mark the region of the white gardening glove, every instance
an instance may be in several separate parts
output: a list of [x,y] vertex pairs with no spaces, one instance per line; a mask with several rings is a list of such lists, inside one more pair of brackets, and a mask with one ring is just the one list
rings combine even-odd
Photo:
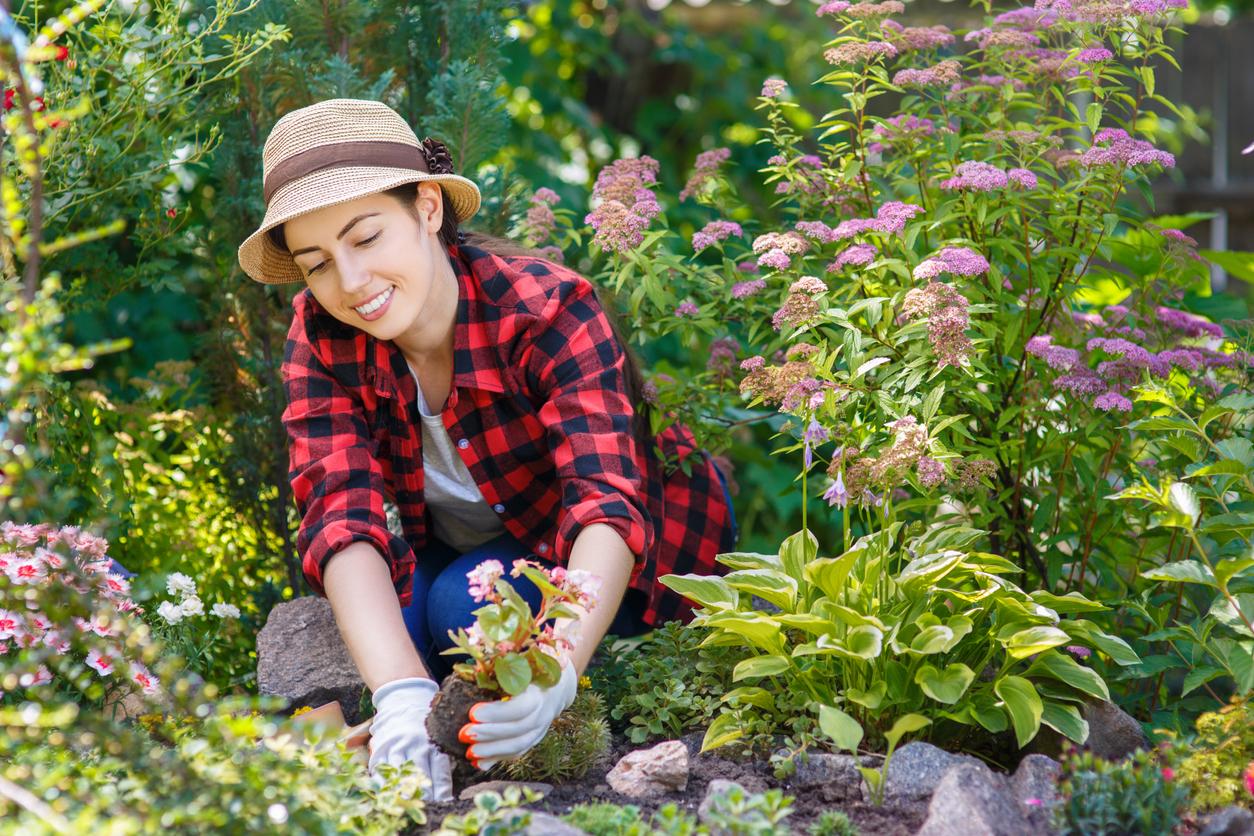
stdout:
[[370,754],[368,767],[371,775],[375,775],[377,766],[384,763],[398,766],[412,760],[431,781],[430,800],[437,802],[452,800],[451,761],[429,739],[426,724],[432,700],[439,690],[436,683],[428,678],[414,677],[395,680],[382,685],[372,696],[376,713],[370,728],[369,750]]
[[576,695],[578,677],[573,664],[568,658],[562,658],[562,675],[555,685],[545,688],[533,683],[516,696],[504,700],[476,703],[469,712],[471,721],[459,730],[459,740],[470,745],[465,756],[477,769],[487,770],[500,761],[519,757],[542,740],[554,719],[570,706]]

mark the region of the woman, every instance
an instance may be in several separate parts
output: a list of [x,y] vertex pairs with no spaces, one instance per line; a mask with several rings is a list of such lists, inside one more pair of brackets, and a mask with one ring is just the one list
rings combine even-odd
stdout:
[[[706,456],[691,461],[691,476],[665,471],[653,444],[673,460],[697,451],[690,431],[677,424],[650,440],[644,416],[636,412],[640,373],[586,278],[507,242],[457,231],[481,204],[477,185],[454,173],[446,148],[432,139],[420,143],[404,119],[379,102],[335,98],[291,112],[276,123],[263,150],[265,220],[239,248],[240,264],[253,279],[266,283],[305,281],[307,288],[297,294],[282,368],[288,403],[282,418],[290,438],[291,482],[302,518],[297,544],[310,588],[329,599],[344,640],[375,701],[370,767],[413,759],[433,779],[435,799],[452,797],[447,761],[426,739],[425,720],[438,679],[449,670],[449,631],[471,625],[475,607],[466,573],[484,560],[524,557],[599,575],[601,603],[580,621],[558,685],[475,707],[462,735],[472,762],[482,770],[531,748],[574,697],[576,682],[604,634],[636,635],[665,620],[691,617],[691,604],[656,582],[664,573],[716,572],[715,555],[733,549],[738,534],[725,479]],[[390,530],[384,503],[395,503],[401,535]],[[538,608],[539,590],[519,581],[518,590]]]

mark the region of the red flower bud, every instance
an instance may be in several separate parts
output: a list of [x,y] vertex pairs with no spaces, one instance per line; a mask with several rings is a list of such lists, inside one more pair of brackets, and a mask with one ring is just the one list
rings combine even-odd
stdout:
[[42,111],[44,108],[44,101],[43,97],[35,97],[32,101],[32,110],[37,111]]
[[68,48],[63,45],[57,45],[56,50],[55,60],[60,61],[64,61],[68,55]]
[[48,126],[53,129],[56,129],[63,126],[65,122],[58,118],[54,117],[48,120]]
[[1174,780],[1175,775],[1174,770],[1170,767],[1163,767],[1161,773],[1164,780],[1169,782]]
[[13,109],[15,105],[14,99],[16,92],[16,88],[8,88],[4,90],[3,97],[3,109],[6,111]]
[[172,207],[167,209],[166,213],[167,217],[171,218],[175,218],[177,214],[176,208]]

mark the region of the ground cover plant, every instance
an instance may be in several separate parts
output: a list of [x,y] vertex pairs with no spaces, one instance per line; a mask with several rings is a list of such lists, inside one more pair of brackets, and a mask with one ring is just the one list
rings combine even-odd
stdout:
[[[586,208],[542,187],[512,209],[500,179],[486,215],[550,257],[578,264],[632,319],[634,340],[687,348],[690,358],[657,364],[645,390],[654,426],[683,419],[711,453],[734,451],[733,431],[770,429],[773,449],[745,451],[793,482],[776,503],[801,526],[754,533],[767,547],[720,555],[721,575],[664,579],[700,606],[694,620],[607,645],[572,708],[537,749],[492,774],[593,788],[609,753],[697,734],[704,750],[769,788],[724,792],[700,819],[680,803],[579,806],[566,819],[594,833],[785,833],[804,802],[810,833],[842,833],[903,814],[885,795],[888,767],[901,745],[917,737],[1009,766],[1041,735],[1087,740],[1087,704],[1110,699],[1179,744],[1120,763],[1067,754],[1056,826],[1075,832],[1146,832],[1254,795],[1247,717],[1254,676],[1254,454],[1250,324],[1241,308],[1210,296],[1207,261],[1244,256],[1204,251],[1186,229],[1205,216],[1156,216],[1148,187],[1176,158],[1149,140],[1146,105],[1175,110],[1153,68],[1171,62],[1181,0],[1042,0],[1031,9],[991,9],[972,31],[911,25],[902,3],[833,1],[813,7],[831,40],[806,47],[822,63],[808,77],[754,79],[763,171],[730,173],[731,148],[705,148],[683,188],[667,188],[657,157],[631,154],[598,172]],[[245,828],[251,830],[521,832],[538,800],[525,792],[487,793],[431,816],[419,775],[386,767],[377,781],[343,744],[288,723],[279,701],[225,695],[252,688],[250,638],[285,587],[297,588],[283,488],[257,488],[276,460],[265,380],[277,298],[227,292],[213,351],[248,355],[226,371],[237,411],[201,401],[198,385],[224,383],[173,362],[129,378],[127,396],[82,376],[125,351],[126,342],[71,346],[63,309],[90,292],[93,272],[110,271],[109,294],[186,286],[197,239],[179,234],[190,209],[170,202],[180,166],[246,193],[230,161],[246,157],[248,127],[314,90],[400,96],[389,71],[334,63],[303,81],[290,71],[275,101],[260,101],[254,67],[271,45],[324,38],[273,26],[220,38],[253,5],[220,4],[191,31],[173,3],[157,3],[158,46],[143,46],[144,25],[94,0],[44,14],[29,38],[0,10],[0,59],[6,87],[0,162],[0,396],[0,603],[0,820],[37,831]],[[545,648],[565,639],[543,623],[593,599],[586,579],[515,566],[546,593],[546,609],[531,614],[495,565],[471,578],[485,603],[475,629],[457,636],[464,678],[509,695],[557,675]],[[810,753],[877,755],[858,761],[870,804],[890,804],[885,819],[825,810],[782,789]],[[492,105],[492,67],[409,67],[453,103],[434,114],[448,130]],[[249,119],[230,124],[233,153],[217,157],[193,115],[229,81]],[[77,178],[77,143],[122,150],[130,136],[133,152]],[[216,253],[235,225],[218,215],[201,241]],[[769,208],[732,186],[757,177],[777,199]],[[348,3],[331,34],[375,13]],[[469,135],[461,159],[490,159],[493,150]],[[109,207],[144,220],[113,252],[124,226]],[[106,119],[73,92],[117,101]],[[453,18],[467,27],[496,12],[486,6]],[[107,558],[120,557],[138,577],[123,578]],[[415,115],[417,82],[403,90]]]

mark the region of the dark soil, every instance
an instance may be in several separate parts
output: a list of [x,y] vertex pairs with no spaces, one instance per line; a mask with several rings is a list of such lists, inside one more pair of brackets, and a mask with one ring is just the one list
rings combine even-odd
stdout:
[[432,701],[430,714],[427,719],[427,728],[430,739],[443,751],[449,755],[453,765],[454,784],[457,789],[476,782],[478,773],[465,758],[467,746],[458,739],[459,730],[469,722],[468,712],[477,702],[498,700],[501,695],[484,690],[450,673],[443,681],[439,691]]
[[[675,803],[682,809],[695,815],[711,781],[720,778],[735,781],[752,793],[779,787],[792,798],[793,812],[785,821],[794,834],[804,834],[812,821],[826,810],[837,809],[846,813],[864,836],[908,836],[918,830],[926,815],[926,804],[879,806],[849,799],[858,795],[854,787],[819,786],[799,789],[775,778],[766,760],[737,761],[714,753],[699,754],[703,732],[699,731],[681,738],[689,750],[690,775],[686,790],[648,799],[636,799],[616,793],[605,781],[605,776],[622,756],[633,750],[650,746],[655,743],[634,744],[618,736],[614,737],[611,751],[580,780],[555,785],[551,793],[543,799],[525,806],[560,817],[579,804],[601,802],[637,806],[646,822],[655,810],[668,803]],[[473,806],[473,801],[455,801],[447,804],[430,804],[427,809],[430,830],[436,829],[447,813],[462,814]],[[495,769],[487,773],[476,773],[471,783],[507,779],[502,770]],[[459,794],[469,783],[455,780],[454,793]],[[428,829],[417,829],[411,833],[428,833]]]

